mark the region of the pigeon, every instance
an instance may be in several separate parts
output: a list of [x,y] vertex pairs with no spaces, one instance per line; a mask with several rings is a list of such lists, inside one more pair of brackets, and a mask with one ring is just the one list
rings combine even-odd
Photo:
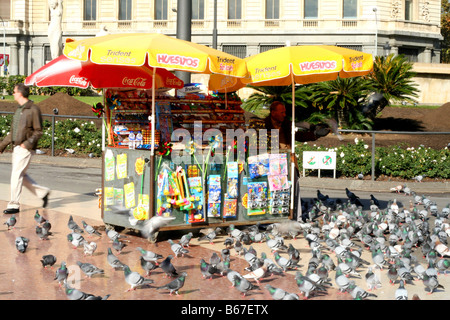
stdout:
[[295,277],[296,283],[299,289],[303,295],[305,300],[309,298],[311,294],[313,294],[317,292],[325,292],[327,291],[326,287],[318,284],[314,281],[309,278],[309,277],[305,276],[299,271],[297,271]]
[[278,265],[278,266],[282,268],[285,273],[288,269],[295,268],[297,268],[296,267],[291,260],[281,256],[280,255],[278,252],[279,251],[274,251],[273,253],[275,261]]
[[221,259],[217,253],[218,252],[213,252],[209,260],[209,262],[212,266],[216,267],[221,261]]
[[57,259],[54,255],[48,254],[50,255],[44,255],[40,261],[41,261],[42,265],[46,270],[48,265],[49,267],[50,265],[50,269],[56,263]]
[[348,281],[350,282],[348,288],[347,287],[347,292],[349,292],[351,296],[355,299],[358,297],[362,299],[364,299],[372,297],[377,297],[377,295],[373,293],[370,293],[366,291],[354,283],[356,282],[352,280]]
[[127,246],[124,242],[122,242],[117,238],[113,241],[112,245],[113,249],[115,249],[117,252],[117,254],[121,254],[122,250]]
[[202,258],[200,261],[200,268],[202,276],[203,279],[207,279],[211,280],[213,274],[218,272],[218,269],[214,266],[208,263]]
[[41,226],[42,228],[46,230],[49,235],[51,233],[49,232],[51,228],[52,227],[50,222],[47,220],[43,222]]
[[141,255],[140,260],[140,264],[143,269],[146,273],[146,276],[150,276],[151,272],[157,268],[159,268],[159,266],[157,264],[150,261],[146,261]]
[[296,266],[300,260],[300,254],[299,250],[298,250],[290,243],[288,247],[288,252],[287,250],[290,259]]
[[121,235],[116,231],[112,229],[108,230],[107,229],[106,233],[111,242],[115,240],[117,238],[121,239],[122,238],[127,238],[127,236],[123,235]]
[[418,182],[422,182],[423,178],[427,176],[425,175],[418,175],[412,178],[412,179]]
[[63,261],[58,269],[56,270],[54,280],[58,281],[58,282],[61,288],[62,284],[62,282],[63,282],[67,279],[69,272],[66,266],[66,262],[64,261]]
[[346,292],[349,287],[350,283],[349,279],[345,276],[341,269],[340,269],[339,266],[336,267],[335,282],[340,293],[342,293]]
[[327,254],[323,254],[321,257],[321,261],[323,264],[328,270],[329,271],[335,270],[336,266],[334,262],[331,257]]
[[437,277],[429,277],[429,276],[425,274],[423,277],[423,283],[428,290],[430,295],[437,289],[439,288],[441,289],[445,289],[443,285],[439,284]]
[[39,225],[43,224],[46,220],[42,215],[40,215],[38,210],[35,211],[34,219],[37,223]]
[[38,225],[35,227],[35,231],[38,236],[40,240],[48,240],[49,233],[48,233],[47,229],[42,228],[42,227]]
[[351,204],[355,204],[359,206],[363,206],[362,205],[359,199],[361,199],[358,196],[347,188],[345,188],[345,191],[347,196],[350,201]]
[[387,277],[388,275],[389,282],[393,285],[394,285],[399,275],[397,270],[395,266],[393,265],[391,265],[388,270]]
[[84,244],[86,241],[82,235],[76,232],[72,232],[67,235],[67,240],[73,245],[74,249],[78,248],[80,246],[84,245]]
[[446,259],[441,259],[437,261],[436,266],[438,273],[443,273],[445,274],[447,270],[450,266],[450,260]]
[[154,283],[154,280],[150,279],[146,279],[137,272],[133,271],[131,271],[130,267],[126,265],[125,264],[123,268],[126,283],[130,284],[130,288],[125,292],[128,292],[132,290],[136,290],[136,288],[142,286]]
[[263,266],[260,267],[244,275],[243,274],[243,278],[256,280],[255,281],[259,284],[260,283],[260,279],[266,276],[267,274],[267,263],[264,263]]
[[89,235],[93,235],[102,236],[102,234],[97,230],[95,228],[88,224],[83,220],[82,219],[82,224],[83,228]]
[[222,260],[226,260],[231,258],[231,254],[229,249],[227,248],[225,248],[221,250],[221,254]]
[[140,247],[135,248],[140,252],[141,255],[146,261],[155,262],[159,259],[162,259],[163,257],[163,256],[154,252],[147,250],[144,249]]
[[378,289],[380,286],[381,288],[381,282],[378,276],[372,271],[372,267],[368,267],[367,273],[365,275],[366,284],[369,291],[371,290]]
[[414,280],[414,276],[411,273],[407,268],[402,266],[398,270],[398,275],[402,281],[403,280],[406,283]]
[[243,231],[236,228],[234,224],[230,224],[229,229],[229,234],[233,239],[237,240],[242,241],[243,235],[244,237],[244,233]]
[[108,248],[107,253],[107,261],[110,266],[115,269],[123,269],[125,265],[112,253],[112,249],[110,248]]
[[92,241],[90,242],[85,241],[83,244],[84,254],[85,256],[88,255],[92,256],[93,255],[97,248],[97,243]]
[[233,238],[229,237],[227,237],[223,243],[226,249],[227,247],[228,249],[232,247],[234,243],[235,240]]
[[10,230],[11,228],[15,229],[15,225],[17,221],[15,214],[11,215],[4,223],[7,227],[7,230]]
[[385,267],[386,267],[388,262],[386,261],[383,252],[382,253],[381,249],[373,249],[372,252],[372,261],[374,262],[375,266],[379,268],[381,270]]
[[373,202],[373,204],[377,206],[379,209],[380,207],[380,203],[378,199],[376,198],[375,197],[373,194],[370,194],[370,198]]
[[154,216],[148,220],[145,221],[140,231],[143,237],[147,238],[148,240],[152,242],[156,242],[157,236],[158,234],[160,229],[170,224],[171,221],[175,220],[175,217]]
[[223,231],[222,230],[221,228],[217,227],[217,228],[205,235],[201,237],[199,237],[198,241],[208,240],[211,243],[209,244],[214,244],[213,240],[215,239],[219,232]]
[[26,250],[28,246],[29,241],[30,240],[24,237],[20,236],[15,239],[15,245],[17,250],[21,253],[25,253]]
[[178,296],[179,292],[177,291],[183,287],[187,276],[187,274],[186,272],[182,272],[178,277],[165,285],[155,288],[158,289],[165,289],[170,290],[169,296],[170,295],[172,295],[174,291]]
[[284,242],[283,238],[278,236],[273,239],[268,239],[266,242],[267,245],[271,251],[277,251],[281,250],[284,251],[288,249],[288,248],[284,243]]
[[173,257],[172,255],[168,255],[159,265],[162,270],[164,271],[165,275],[165,277],[171,277],[178,276],[178,274],[175,268],[171,262],[171,260]]
[[325,202],[329,199],[329,196],[328,195],[324,195],[320,190],[317,190],[317,197],[320,201]]
[[80,233],[84,233],[83,229],[81,229],[77,223],[74,220],[72,215],[70,215],[68,222],[68,228],[73,232]]
[[237,290],[241,292],[242,296],[246,296],[247,293],[252,290],[259,289],[259,287],[251,283],[251,282],[244,278],[237,275],[234,275],[232,279],[233,279],[233,285]]
[[215,266],[217,270],[217,272],[221,274],[223,276],[225,272],[226,273],[229,268],[230,270],[230,260],[231,259],[227,258],[221,261]]
[[183,248],[188,247],[189,247],[190,240],[192,239],[193,235],[193,233],[191,232],[188,233],[183,235],[180,239],[179,243]]
[[185,249],[183,246],[178,243],[175,243],[173,240],[169,239],[168,240],[169,244],[172,251],[175,255],[175,257],[178,257],[178,255],[181,255],[183,258],[185,254],[189,253],[189,250]]
[[234,243],[234,249],[239,256],[240,256],[241,252],[244,252],[244,248],[242,244],[239,240],[236,240]]
[[274,287],[269,284],[268,283],[265,287],[271,296],[273,300],[299,300],[299,298],[297,294],[293,293],[289,293],[283,289]]
[[68,282],[64,282],[65,290],[66,295],[69,300],[106,300],[110,297],[110,293],[102,297],[93,295],[74,288],[72,288],[66,283]]
[[404,282],[405,281],[401,280],[398,287],[395,292],[395,300],[408,300],[408,292],[406,288],[405,290]]
[[99,268],[92,264],[88,263],[83,263],[79,261],[76,262],[80,268],[83,273],[89,278],[96,274],[104,274],[104,270]]

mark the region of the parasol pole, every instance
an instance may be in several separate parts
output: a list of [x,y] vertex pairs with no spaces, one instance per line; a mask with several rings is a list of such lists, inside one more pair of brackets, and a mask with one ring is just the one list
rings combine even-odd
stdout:
[[290,209],[290,214],[289,219],[293,219],[294,203],[294,190],[295,184],[294,186],[295,158],[295,87],[294,74],[291,66],[290,74],[291,72],[292,92],[292,117],[291,140],[291,186]]
[[153,67],[152,88],[152,101],[151,106],[152,110],[151,121],[151,136],[150,169],[150,184],[149,199],[149,219],[154,215],[154,180],[153,178],[155,174],[155,103],[156,87],[155,89],[156,83],[156,67]]

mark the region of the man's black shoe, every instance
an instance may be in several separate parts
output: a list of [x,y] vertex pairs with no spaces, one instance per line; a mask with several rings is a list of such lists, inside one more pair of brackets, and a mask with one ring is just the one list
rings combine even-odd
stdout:
[[43,201],[43,208],[47,208],[46,207],[48,203],[48,197],[50,193],[49,191],[42,199]]
[[16,208],[7,208],[9,209],[5,209],[3,212],[3,213],[8,214],[15,214],[20,212],[20,210]]

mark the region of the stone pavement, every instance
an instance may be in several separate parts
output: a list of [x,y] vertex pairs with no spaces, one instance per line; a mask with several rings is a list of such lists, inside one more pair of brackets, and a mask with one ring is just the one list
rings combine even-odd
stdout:
[[[250,291],[246,297],[242,297],[236,289],[230,287],[226,277],[214,276],[212,280],[203,280],[199,268],[200,258],[208,261],[213,252],[220,253],[226,235],[221,235],[211,244],[206,241],[199,241],[197,237],[191,241],[190,254],[172,260],[178,271],[185,271],[189,274],[185,285],[180,291],[180,296],[170,296],[167,290],[154,288],[170,282],[157,268],[150,277],[155,283],[131,292],[125,292],[129,287],[124,278],[123,271],[111,269],[106,260],[106,251],[111,245],[105,234],[97,199],[90,201],[77,202],[77,194],[53,190],[51,198],[51,209],[42,209],[40,200],[33,197],[28,191],[24,189],[22,210],[18,215],[18,222],[15,229],[8,231],[5,225],[0,229],[0,238],[3,248],[0,252],[0,267],[2,271],[0,275],[0,299],[7,300],[67,300],[64,292],[53,279],[55,270],[65,260],[71,271],[71,285],[83,291],[98,295],[111,294],[110,299],[119,300],[171,300],[178,301],[187,300],[272,300],[264,286],[268,284],[299,294],[294,278],[296,270],[289,270],[284,274],[262,279],[259,290]],[[153,244],[131,232],[125,230],[127,245],[120,255],[114,251],[121,261],[129,265],[132,270],[144,274],[139,262],[138,246],[161,254],[165,257],[171,253],[170,246],[166,240],[171,237],[177,242],[180,236],[169,231],[161,233],[157,243]],[[67,221],[71,214],[80,226],[82,220],[102,230],[103,236],[99,238],[85,237],[90,241],[96,241],[99,247],[93,256],[83,256],[83,248],[73,249],[66,236],[69,232]],[[341,189],[347,186],[352,190],[378,190],[385,191],[393,186],[393,182],[378,182],[323,178],[302,178],[302,186],[323,189]],[[415,292],[422,300],[448,300],[450,295],[445,292],[450,286],[450,278],[440,274],[440,280],[446,289],[440,289],[431,295],[427,294],[421,281],[415,281],[407,286],[410,300]],[[58,157],[35,156],[32,162],[49,164],[57,166],[89,166],[101,169],[101,160]],[[40,240],[34,230],[36,224],[32,217],[37,209],[52,223],[52,233],[49,240]],[[382,281],[382,287],[374,291],[377,300],[392,300],[398,284],[389,285],[385,269],[377,272]],[[285,244],[292,243],[301,253],[300,270],[305,274],[311,252],[305,239],[302,235],[299,239],[286,239]],[[76,265],[76,261],[90,262],[105,270],[105,274],[87,280]],[[445,193],[450,192],[448,183],[434,182],[430,183],[414,183],[414,189],[418,192],[427,192]],[[347,300],[352,299],[348,293],[340,294],[336,290],[333,271],[330,275],[332,286],[327,293],[316,296],[311,300]],[[30,246],[25,254],[19,253],[14,246],[14,239],[20,235],[30,238]],[[54,254],[58,260],[53,270],[45,270],[39,262],[43,254]],[[245,274],[246,261],[232,251],[231,268]],[[0,208],[6,207],[10,187],[6,184],[0,184]],[[252,244],[258,253],[265,252],[271,257],[270,251],[265,243]],[[361,271],[362,279],[352,278],[357,284],[366,289],[364,278],[366,267]],[[362,257],[371,262],[370,252],[364,249]],[[1,213],[3,222],[7,219],[7,215]],[[3,162],[7,157],[1,156]]]

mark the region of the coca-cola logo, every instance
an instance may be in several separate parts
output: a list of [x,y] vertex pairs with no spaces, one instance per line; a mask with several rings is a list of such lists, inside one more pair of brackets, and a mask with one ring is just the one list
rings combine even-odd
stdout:
[[87,78],[82,77],[78,77],[74,75],[72,75],[69,80],[69,81],[70,84],[74,84],[83,86],[87,86],[88,85],[88,81]]
[[122,81],[122,84],[126,86],[139,87],[145,87],[147,79],[142,77],[132,78],[124,77]]
[[179,79],[176,79],[166,78],[166,85],[171,86],[181,87],[183,86],[183,82]]

